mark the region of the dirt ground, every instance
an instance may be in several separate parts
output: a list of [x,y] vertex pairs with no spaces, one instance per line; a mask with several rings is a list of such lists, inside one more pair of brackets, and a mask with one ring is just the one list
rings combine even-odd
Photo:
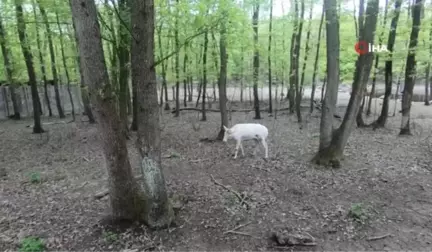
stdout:
[[[50,132],[42,135],[31,135],[30,120],[20,122],[0,121],[0,166],[6,167],[8,177],[0,182],[0,251],[16,251],[22,239],[30,235],[42,237],[48,251],[134,251],[239,250],[243,251],[366,250],[432,250],[432,167],[431,112],[414,116],[412,128],[414,135],[409,137],[397,137],[401,114],[390,118],[387,128],[375,131],[368,129],[355,129],[349,138],[342,169],[332,170],[312,165],[310,160],[318,145],[319,114],[312,115],[300,130],[295,117],[280,112],[276,119],[263,112],[260,122],[269,128],[269,160],[264,161],[262,148],[256,157],[252,156],[254,143],[244,142],[246,156],[233,160],[235,143],[200,142],[200,138],[215,137],[219,129],[220,114],[208,113],[208,122],[200,122],[197,112],[182,112],[180,118],[175,118],[167,111],[163,117],[163,167],[170,194],[182,202],[176,212],[176,225],[166,230],[151,231],[138,223],[126,228],[113,228],[102,221],[109,212],[108,197],[97,200],[93,196],[106,187],[106,173],[103,154],[98,139],[96,127],[80,121],[76,123],[43,125]],[[272,231],[309,238],[316,246],[298,246],[284,247],[269,239]],[[254,121],[251,114],[233,113],[232,123]],[[133,167],[138,167],[133,138],[128,144]],[[241,202],[232,193],[216,183],[226,185],[246,198]],[[39,183],[31,183],[31,177],[40,176]],[[231,232],[226,232],[243,224],[248,224]]]

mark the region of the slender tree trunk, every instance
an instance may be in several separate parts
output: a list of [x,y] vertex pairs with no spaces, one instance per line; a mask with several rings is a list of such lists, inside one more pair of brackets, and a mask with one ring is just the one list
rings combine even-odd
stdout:
[[[175,64],[176,84],[175,98],[176,104],[175,117],[178,117],[180,114],[180,102],[179,98],[180,98],[179,94],[180,84],[180,75],[179,77],[180,72],[180,68],[179,64],[180,64],[179,54],[178,52],[175,56]],[[179,0],[176,0],[176,7],[175,26],[176,28],[174,32],[175,36],[175,51],[179,52],[180,51],[179,32],[178,34],[179,24]]]
[[[11,118],[16,120],[20,120],[21,118],[16,91],[16,85],[13,80],[13,75],[12,56],[11,52],[8,47],[6,43],[6,38],[7,38],[5,29],[4,28],[2,20],[2,13],[0,13],[0,44],[3,57],[4,66],[6,71],[6,79],[8,84],[9,82],[10,86],[9,86],[11,93],[11,97],[13,105],[14,114]],[[5,102],[7,102],[7,98],[6,96]]]
[[[226,90],[227,78],[227,71],[228,57],[226,47],[226,24],[223,20],[221,24],[220,39],[220,63],[219,82],[218,86],[219,94],[219,105],[221,113],[221,125],[219,133],[217,137],[218,140],[222,140],[224,136],[225,131],[223,126],[229,127],[228,124],[227,101],[228,102]],[[223,10],[223,16],[227,16],[227,11]]]
[[425,79],[425,96],[424,100],[425,106],[429,106],[430,105],[429,98],[429,80],[431,64],[430,61],[429,61],[427,65]]
[[24,17],[23,12],[22,4],[22,0],[15,0],[15,7],[17,23],[18,33],[20,43],[28,74],[29,82],[31,86],[31,90],[33,105],[33,116],[34,118],[33,133],[37,134],[45,132],[42,127],[40,114],[39,103],[40,103],[39,98],[36,81],[36,78],[33,61],[33,57],[30,50],[31,50],[26,34],[26,26]]
[[302,0],[301,3],[300,19],[296,22],[298,22],[298,32],[296,32],[296,41],[294,49],[294,54],[293,61],[295,61],[293,71],[294,75],[295,91],[295,101],[296,113],[298,121],[300,124],[302,122],[301,111],[301,106],[302,92],[299,81],[299,66],[301,38],[302,34],[303,27],[304,11],[305,7],[304,5],[304,1]]
[[[373,124],[374,129],[385,126],[388,116],[389,108],[389,104],[392,90],[393,80],[393,58],[388,58],[385,63],[385,92],[384,96],[383,103],[380,115],[376,121]],[[402,0],[396,0],[395,3],[394,15],[393,15],[390,27],[390,30],[387,45],[387,49],[390,53],[390,57],[392,54],[396,37],[396,33]]]
[[310,101],[310,113],[314,112],[313,111],[314,105],[314,101],[316,86],[316,80],[318,69],[318,64],[320,48],[321,37],[322,29],[324,18],[325,9],[323,7],[323,9],[320,22],[318,34],[317,50],[316,52],[314,64],[314,68],[312,80],[311,100]]
[[[35,24],[36,32],[36,38],[39,56],[40,65],[41,69],[41,73],[43,78],[44,86],[44,96],[47,106],[49,114],[49,118],[53,116],[49,97],[48,92],[48,84],[46,74],[45,62],[43,56],[41,43],[39,31],[39,24],[37,23]],[[36,23],[38,19],[38,17],[37,19],[36,8],[36,4],[34,0],[32,2],[33,8],[33,12]]]
[[71,105],[72,122],[73,121],[75,121],[75,112],[74,103],[70,87],[70,78],[66,60],[64,49],[63,34],[59,19],[59,17],[57,12],[56,10],[55,16],[56,14],[56,18],[58,29],[59,29],[60,45],[62,58],[63,66],[65,70],[65,72],[67,83],[67,89]]
[[242,46],[241,52],[240,75],[240,102],[243,103],[244,89],[244,49]]
[[208,32],[207,30],[204,34],[204,43],[203,62],[203,73],[202,92],[202,116],[201,121],[206,121],[206,109],[205,105],[206,105],[207,77],[207,61],[208,41]]
[[187,50],[188,46],[189,45],[185,44],[184,49],[184,54],[183,71],[184,77],[183,75],[184,92],[184,107],[187,107],[187,75],[188,77],[187,69],[187,65],[188,59]]
[[415,82],[416,68],[416,63],[415,59],[419,33],[421,21],[421,14],[423,6],[423,0],[415,0],[412,12],[412,20],[413,20],[411,33],[410,38],[408,56],[407,55],[405,74],[405,82],[402,99],[402,117],[400,135],[411,135],[410,126],[410,113],[412,100],[413,90]]
[[59,80],[57,71],[56,66],[56,62],[54,46],[52,37],[52,33],[50,27],[50,23],[49,23],[47,14],[45,10],[42,6],[40,0],[37,0],[38,5],[45,24],[47,39],[48,39],[48,43],[51,61],[51,68],[53,77],[55,96],[56,104],[58,113],[60,118],[65,118],[65,116],[61,103],[59,88],[58,89]]
[[271,52],[272,32],[272,26],[273,6],[273,0],[270,0],[270,19],[269,24],[268,49],[268,75],[269,95],[269,114],[272,114],[273,112],[272,99],[272,76],[271,57]]
[[254,45],[253,70],[253,85],[254,105],[255,115],[254,119],[261,119],[260,111],[260,107],[258,93],[259,70],[259,58],[258,37],[258,31],[259,11],[260,5],[257,1],[253,7],[253,19],[252,17],[254,36]]

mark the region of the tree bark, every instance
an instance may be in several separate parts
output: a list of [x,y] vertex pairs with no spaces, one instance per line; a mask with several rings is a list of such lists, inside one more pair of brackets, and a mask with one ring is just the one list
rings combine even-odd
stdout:
[[58,13],[56,10],[55,16],[56,14],[56,19],[58,28],[59,30],[60,44],[62,59],[62,61],[65,72],[67,83],[67,89],[71,105],[71,112],[73,120],[74,122],[75,120],[75,112],[74,103],[70,87],[70,78],[68,69],[67,65],[66,60],[64,49],[63,34],[59,19]]
[[[50,117],[54,116],[53,115],[49,97],[48,92],[48,85],[46,73],[45,63],[42,51],[42,49],[39,31],[39,24],[35,24],[35,28],[36,38],[38,50],[41,72],[44,84],[44,97],[47,105],[49,116]],[[32,2],[33,12],[35,20],[36,21],[38,20],[36,12],[36,4],[34,0]]]
[[304,9],[305,9],[304,2],[303,0],[301,2],[300,20],[299,18],[298,23],[298,32],[296,32],[296,42],[294,48],[294,55],[293,59],[295,62],[293,68],[294,72],[295,94],[296,113],[298,121],[300,124],[302,121],[300,105],[301,101],[302,95],[301,89],[299,81],[299,66],[300,52],[301,48],[300,46],[303,27]]
[[270,0],[270,16],[269,27],[268,46],[268,82],[269,88],[269,109],[268,113],[271,114],[273,113],[272,98],[272,78],[271,55],[272,31],[272,26],[273,6],[273,0]]
[[29,81],[31,87],[31,91],[33,106],[33,114],[34,120],[33,133],[37,134],[45,132],[42,126],[41,122],[39,105],[40,103],[39,98],[36,81],[36,76],[34,68],[33,60],[33,56],[32,56],[30,47],[26,33],[26,26],[24,18],[22,4],[23,4],[22,0],[15,0],[15,6],[17,23],[18,33],[19,38],[22,52],[24,57],[28,75]]
[[429,98],[429,80],[431,64],[430,61],[429,61],[426,68],[425,83],[425,96],[424,100],[425,106],[429,106],[430,105]]
[[423,6],[423,0],[416,0],[412,12],[412,20],[413,20],[411,33],[410,38],[408,56],[407,56],[405,72],[405,82],[402,99],[402,116],[401,127],[399,135],[411,135],[410,126],[410,113],[412,100],[413,90],[415,82],[416,68],[416,63],[415,59],[419,33],[421,21],[421,14]]
[[208,41],[208,32],[207,30],[204,34],[204,43],[203,62],[203,72],[202,91],[202,116],[201,121],[206,121],[206,101],[207,81],[207,61]]
[[45,24],[46,32],[47,36],[50,55],[51,61],[51,67],[53,78],[53,80],[55,95],[56,104],[58,113],[60,118],[65,118],[65,116],[61,103],[60,95],[58,85],[59,80],[57,71],[56,67],[56,63],[55,52],[53,43],[52,34],[50,27],[50,23],[49,23],[47,14],[45,10],[42,6],[40,0],[37,0],[38,5]]
[[81,63],[84,77],[89,86],[92,101],[96,108],[95,111],[99,119],[98,128],[101,139],[107,167],[109,180],[108,181],[111,209],[113,218],[117,219],[136,220],[141,220],[145,219],[147,202],[146,196],[140,189],[138,184],[134,178],[128,156],[128,152],[125,138],[121,131],[122,125],[119,115],[116,112],[116,98],[113,94],[113,87],[110,82],[107,69],[102,46],[100,28],[97,18],[97,12],[94,0],[70,0],[73,21],[76,28],[76,32]]
[[187,68],[188,57],[187,52],[188,46],[187,42],[184,47],[184,58],[183,67],[183,71],[184,77],[183,75],[184,92],[184,107],[187,107],[187,75],[188,77]]
[[253,17],[252,19],[254,35],[254,45],[253,68],[253,89],[254,103],[255,115],[254,119],[261,119],[260,111],[260,107],[258,93],[259,64],[259,58],[258,37],[258,30],[259,10],[260,6],[259,2],[256,1],[253,7]]
[[318,64],[320,48],[321,36],[323,23],[324,19],[325,10],[323,7],[323,9],[320,22],[318,34],[317,50],[316,52],[314,64],[314,70],[312,80],[311,100],[310,101],[310,113],[314,112],[313,111],[314,105],[314,101],[316,86],[316,80],[318,68]]
[[[353,88],[352,92],[346,112],[341,125],[335,132],[331,129],[328,134],[330,136],[330,144],[319,152],[315,159],[320,164],[328,165],[330,164],[334,167],[340,167],[340,159],[343,154],[343,151],[347,142],[360,107],[361,102],[363,97],[363,93],[367,84],[372,66],[373,57],[374,57],[373,53],[368,53],[359,55],[356,64],[356,69],[354,77]],[[374,35],[376,29],[378,12],[379,10],[379,0],[369,0],[367,5],[365,22],[363,27],[368,27],[364,29],[360,29],[360,39],[363,41],[367,41],[373,45]],[[327,37],[332,37],[331,34],[327,33]],[[337,89],[335,91],[337,94]]]
[[[311,28],[312,23],[313,5],[314,7],[313,2],[311,2],[309,21],[307,33],[306,38],[306,43],[304,59],[302,69],[302,73],[300,81],[300,95],[297,99],[297,107],[300,107],[301,102],[302,98],[304,84],[305,74],[308,56],[310,48],[309,47]],[[301,116],[300,109],[298,109],[298,113],[301,119]],[[314,96],[312,94],[311,99],[311,103],[313,103],[313,98]],[[313,92],[315,92],[315,87],[313,87]],[[317,39],[320,41],[320,38]],[[319,45],[318,43],[318,47],[319,49]]]
[[[220,44],[220,64],[219,81],[218,85],[219,95],[219,105],[221,113],[221,125],[219,133],[217,137],[218,140],[222,140],[224,136],[225,131],[223,126],[229,127],[228,123],[227,102],[228,101],[227,96],[226,90],[227,78],[227,71],[228,57],[226,47],[226,25],[225,21],[222,21],[221,26],[219,46]],[[227,12],[225,10],[222,15],[227,16]]]
[[[3,57],[4,66],[6,71],[6,79],[10,89],[13,106],[14,113],[12,117],[11,118],[16,120],[20,120],[21,118],[16,91],[16,85],[13,80],[13,74],[12,55],[6,43],[6,32],[3,25],[1,13],[0,14],[0,44]],[[7,102],[7,98],[6,96],[5,102]]]
[[[180,68],[179,63],[180,65],[179,53],[176,53],[175,58],[175,65],[176,85],[176,89],[175,93],[176,111],[175,117],[179,117],[180,99],[179,91],[180,87],[180,75],[179,77]],[[180,51],[179,32],[178,34],[179,26],[179,8],[180,8],[179,4],[179,0],[176,0],[175,21],[175,26],[176,28],[174,32],[175,36],[175,51],[179,52]]]
[[154,66],[154,33],[155,13],[153,0],[132,0],[133,6],[131,13],[133,40],[131,48],[132,66],[132,80],[138,88],[140,110],[139,111],[139,119],[140,125],[138,132],[137,147],[142,159],[141,164],[141,169],[143,173],[144,181],[143,185],[147,194],[147,198],[145,222],[151,227],[156,228],[168,227],[174,219],[174,212],[169,202],[164,177],[162,172],[161,151],[161,133],[159,119],[159,109],[157,99],[157,93],[156,72]]

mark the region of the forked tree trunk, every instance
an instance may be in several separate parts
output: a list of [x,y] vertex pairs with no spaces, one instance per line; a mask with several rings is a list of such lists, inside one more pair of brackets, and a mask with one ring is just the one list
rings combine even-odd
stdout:
[[15,7],[17,23],[18,33],[19,38],[22,52],[24,57],[30,84],[31,86],[31,90],[33,106],[33,116],[34,118],[33,133],[37,134],[45,132],[42,127],[40,114],[39,103],[40,103],[39,98],[36,81],[36,76],[33,61],[33,57],[30,50],[31,50],[26,34],[26,26],[24,18],[22,4],[22,0],[15,0]]
[[323,21],[324,21],[324,17],[325,9],[323,8],[319,27],[318,36],[317,49],[315,57],[313,74],[312,81],[311,99],[310,102],[310,113],[314,112],[313,111],[314,105],[314,101],[316,86],[316,80],[318,68],[318,64],[320,48],[321,37]]
[[[388,117],[389,109],[389,104],[392,90],[393,80],[393,58],[388,58],[385,63],[385,90],[383,102],[380,115],[376,121],[373,124],[374,129],[384,127],[386,123]],[[399,18],[401,5],[403,0],[396,0],[395,3],[394,15],[393,15],[390,27],[390,30],[387,45],[387,50],[391,53],[389,54],[391,57],[395,43],[397,26]]]
[[[372,66],[373,57],[374,57],[373,53],[361,54],[357,59],[352,92],[346,112],[341,125],[334,133],[332,129],[333,125],[329,125],[328,136],[329,141],[327,146],[321,149],[315,158],[315,161],[320,164],[331,165],[334,167],[340,167],[340,159],[343,154],[343,151],[347,142],[360,107],[361,102],[363,97],[363,93],[369,77]],[[373,44],[376,27],[379,8],[379,1],[375,0],[369,0],[366,11],[366,16],[364,24],[365,29],[360,29],[360,40],[369,41]],[[327,38],[334,39],[335,34],[327,33]],[[337,89],[333,90],[337,95]],[[329,84],[331,83],[329,73]],[[327,109],[324,106],[323,112]],[[334,0],[326,0],[332,2]],[[326,12],[326,16],[330,13]]]
[[148,206],[147,196],[141,190],[133,175],[128,156],[127,144],[121,130],[122,124],[119,116],[116,112],[116,101],[112,96],[113,88],[110,82],[107,69],[105,62],[100,35],[100,28],[97,19],[97,12],[94,0],[70,0],[73,20],[78,38],[78,46],[85,78],[88,82],[92,100],[97,109],[95,110],[99,117],[100,123],[98,124],[99,132],[102,141],[108,174],[109,198],[113,217],[117,219],[136,220],[145,220]]
[[423,6],[423,0],[416,0],[412,12],[412,18],[413,20],[411,33],[410,38],[408,54],[406,62],[405,77],[405,82],[402,99],[402,119],[401,124],[400,135],[411,135],[410,126],[410,114],[412,99],[414,85],[415,81],[416,69],[416,63],[415,59],[416,53],[415,51],[417,47],[418,41],[418,37],[420,28],[421,20],[421,14]]
[[208,32],[207,30],[204,34],[204,43],[203,62],[203,73],[202,92],[202,116],[201,121],[206,121],[206,105],[207,77],[207,61],[208,41]]
[[50,55],[51,63],[51,67],[54,85],[55,97],[57,109],[60,118],[65,118],[65,115],[62,107],[61,104],[60,94],[58,85],[59,80],[57,71],[56,66],[56,62],[54,46],[52,36],[52,32],[50,28],[50,25],[47,14],[45,10],[42,6],[40,0],[37,1],[37,2],[42,16],[45,24],[46,32],[48,43]]
[[[220,39],[220,63],[219,82],[218,86],[219,92],[219,105],[221,113],[221,125],[219,133],[217,137],[218,140],[222,140],[224,136],[225,131],[223,126],[229,127],[228,123],[227,102],[226,83],[227,85],[227,68],[228,60],[226,46],[226,24],[224,20],[221,24]],[[223,14],[225,17],[228,13],[224,10]]]
[[70,87],[70,78],[68,69],[67,65],[66,60],[64,49],[63,34],[59,19],[58,13],[57,12],[55,13],[56,17],[57,25],[59,30],[60,44],[62,59],[63,66],[65,70],[66,79],[67,83],[67,90],[69,97],[71,105],[71,112],[73,120],[74,122],[75,120],[75,112],[74,103]]
[[133,30],[132,31],[133,37],[137,40],[133,40],[131,48],[132,66],[132,81],[136,82],[138,89],[140,107],[145,108],[139,111],[140,126],[138,130],[138,135],[137,146],[142,159],[141,164],[141,169],[143,173],[144,181],[143,185],[147,194],[147,201],[145,205],[146,210],[142,215],[149,226],[155,228],[169,227],[174,218],[174,213],[168,198],[165,182],[162,170],[161,153],[161,133],[159,119],[159,111],[157,99],[157,92],[156,73],[154,63],[154,34],[155,12],[153,0],[132,0],[132,6],[131,17]]
[[[45,63],[42,51],[42,49],[39,31],[39,24],[37,23],[35,25],[36,31],[35,29],[37,45],[39,57],[41,72],[44,84],[44,97],[47,105],[49,116],[50,117],[54,116],[53,115],[49,97],[48,92],[48,85],[46,73]],[[38,21],[37,15],[36,12],[36,5],[35,0],[33,0],[32,3],[34,18],[36,22]]]
[[259,61],[258,34],[258,30],[259,10],[260,6],[259,2],[255,2],[254,6],[253,7],[253,17],[252,19],[254,35],[254,46],[253,67],[253,85],[254,107],[255,115],[254,119],[261,119],[260,110],[259,98],[258,94],[259,68],[260,63]]

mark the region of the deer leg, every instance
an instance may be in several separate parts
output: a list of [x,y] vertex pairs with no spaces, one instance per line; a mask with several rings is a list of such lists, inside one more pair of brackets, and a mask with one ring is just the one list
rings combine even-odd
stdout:
[[241,141],[239,140],[237,140],[235,151],[234,159],[236,159],[237,158],[238,150],[239,149],[241,145]]
[[268,158],[268,146],[265,139],[262,139],[261,141],[265,149],[265,158]]
[[243,147],[241,141],[240,144],[240,148],[242,152],[242,156],[245,156]]

